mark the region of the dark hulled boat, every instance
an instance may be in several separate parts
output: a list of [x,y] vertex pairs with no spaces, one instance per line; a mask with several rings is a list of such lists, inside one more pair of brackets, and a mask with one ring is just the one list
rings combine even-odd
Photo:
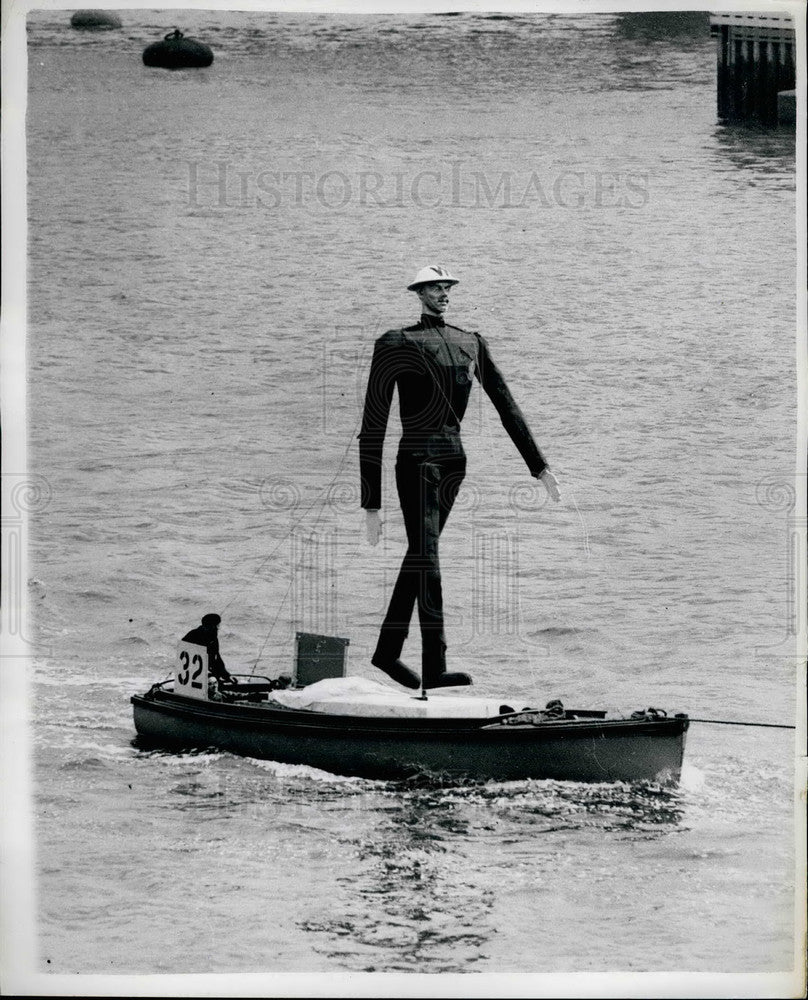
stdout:
[[[173,748],[212,747],[255,758],[314,766],[334,773],[375,778],[402,778],[426,771],[457,778],[507,780],[533,778],[592,782],[677,781],[680,775],[689,720],[684,714],[671,717],[654,708],[620,717],[600,710],[565,710],[559,701],[545,708],[516,710],[491,698],[457,697],[447,692],[419,698],[362,678],[336,677],[281,691],[270,679],[242,678],[238,684],[222,685],[206,679],[206,668],[197,682],[180,677],[156,684],[145,694],[133,696],[134,722],[142,745]],[[192,691],[189,682],[202,685]]]

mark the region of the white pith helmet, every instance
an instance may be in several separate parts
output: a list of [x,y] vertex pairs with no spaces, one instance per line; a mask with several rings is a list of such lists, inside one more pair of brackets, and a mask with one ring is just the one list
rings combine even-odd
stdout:
[[446,268],[440,265],[430,265],[419,270],[413,282],[406,287],[411,291],[417,291],[420,286],[428,283],[445,282],[454,285],[458,283],[458,279],[454,278]]

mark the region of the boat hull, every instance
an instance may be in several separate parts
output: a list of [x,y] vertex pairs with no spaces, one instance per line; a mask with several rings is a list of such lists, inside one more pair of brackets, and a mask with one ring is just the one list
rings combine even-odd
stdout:
[[380,719],[197,701],[162,691],[132,698],[135,727],[143,744],[165,747],[212,747],[250,757],[316,767],[333,773],[374,778],[405,778],[425,771],[460,779],[487,780],[549,779],[591,782],[634,781],[678,781],[681,770],[688,721],[686,717],[629,719],[564,719],[537,723],[471,719]]

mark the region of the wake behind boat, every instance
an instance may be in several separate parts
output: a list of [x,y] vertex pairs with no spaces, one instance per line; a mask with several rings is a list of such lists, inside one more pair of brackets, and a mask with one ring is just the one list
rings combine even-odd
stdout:
[[345,676],[344,652],[347,640],[298,632],[293,677],[280,679],[239,675],[226,683],[209,675],[207,648],[182,641],[176,675],[131,698],[140,745],[168,747],[212,747],[251,757],[312,766],[338,774],[377,778],[404,778],[426,772],[451,778],[482,780],[549,779],[591,782],[679,781],[689,717],[652,709],[619,715],[601,710],[567,709],[557,700],[540,709],[524,706],[518,701],[448,693],[413,696],[366,678]]

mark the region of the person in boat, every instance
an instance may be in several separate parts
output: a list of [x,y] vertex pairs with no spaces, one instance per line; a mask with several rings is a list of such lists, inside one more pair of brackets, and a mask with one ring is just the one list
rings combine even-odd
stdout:
[[[435,265],[422,268],[407,289],[416,293],[421,305],[421,319],[412,326],[387,331],[376,342],[367,386],[360,437],[361,506],[365,509],[368,541],[377,545],[381,531],[381,481],[383,445],[394,388],[398,389],[402,434],[396,465],[396,483],[409,545],[396,581],[371,663],[405,686],[432,688],[473,683],[467,673],[447,671],[438,540],[465,476],[466,460],[460,437],[460,425],[466,410],[473,380],[476,376],[496,408],[504,426],[534,477],[540,479],[552,500],[560,500],[559,487],[492,357],[487,342],[480,334],[444,322],[451,289],[459,282],[444,267]],[[418,608],[422,641],[422,678],[400,660],[415,604]]]
[[220,655],[218,636],[218,629],[221,622],[221,617],[214,613],[204,614],[201,620],[201,625],[191,630],[183,637],[183,641],[205,646],[208,652],[208,668],[209,676],[220,682],[236,684],[237,680],[228,672]]

